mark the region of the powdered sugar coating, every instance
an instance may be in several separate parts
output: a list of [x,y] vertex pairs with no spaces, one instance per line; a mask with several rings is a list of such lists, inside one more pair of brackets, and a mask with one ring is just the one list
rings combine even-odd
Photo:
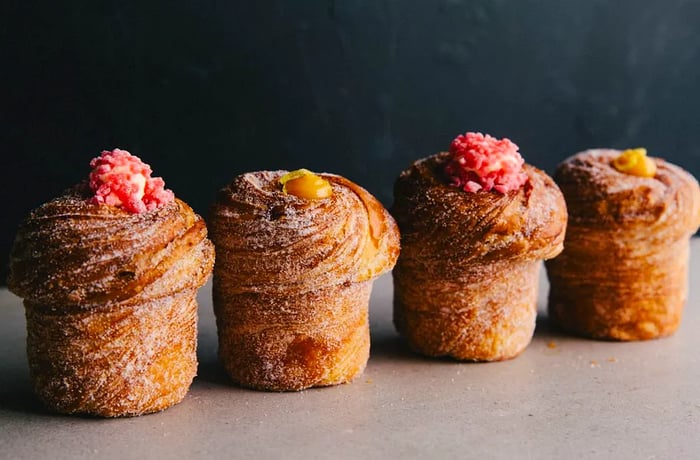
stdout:
[[681,168],[658,158],[647,157],[657,165],[654,177],[642,177],[618,171],[613,164],[622,152],[612,149],[591,149],[572,156],[559,165],[554,176],[566,199],[570,217],[563,253],[547,263],[550,288],[548,305],[550,321],[569,331],[591,337],[620,340],[650,339],[672,334],[680,323],[687,294],[689,238],[700,226],[700,186],[692,176]]
[[697,197],[698,184],[696,179],[683,169],[660,158],[649,157],[657,166],[655,177],[640,177],[618,171],[612,164],[613,160],[619,156],[621,151],[613,149],[591,149],[569,157],[559,165],[554,177],[565,195],[570,212],[570,225],[597,226],[604,230],[612,230],[619,227],[644,226],[657,226],[668,231],[676,231],[681,235],[689,234],[695,231],[700,223],[700,201]]
[[518,355],[530,343],[535,324],[538,270],[540,260],[554,257],[561,252],[566,228],[566,205],[560,191],[552,179],[543,172],[529,165],[522,166],[528,180],[521,188],[505,193],[467,193],[444,182],[445,165],[454,158],[449,152],[443,152],[415,162],[401,174],[395,185],[393,213],[400,227],[402,247],[400,257],[393,271],[394,287],[394,322],[398,330],[415,350],[430,356],[449,356],[462,360],[490,361],[508,359]]
[[364,189],[344,178],[329,174],[320,174],[332,187],[333,195],[318,201],[284,194],[279,180],[287,171],[262,171],[240,175],[221,191],[211,213],[210,226],[217,253],[213,291],[219,339],[219,353],[229,374],[236,383],[253,388],[284,391],[336,384],[351,380],[364,369],[369,353],[368,303],[373,279],[392,268],[398,255],[399,237],[395,222],[383,206]]
[[[393,219],[380,203],[365,190],[344,178],[330,174],[319,174],[333,186],[333,196],[323,200],[310,200],[283,194],[278,180],[286,171],[265,171],[241,175],[219,193],[219,198],[213,207],[210,219],[212,238],[216,244],[221,265],[231,263],[237,268],[220,272],[231,292],[286,291],[290,289],[312,290],[343,282],[360,281],[374,278],[392,266],[398,254],[398,237]],[[338,280],[338,272],[343,274],[343,280]],[[303,250],[303,258],[297,254]]]
[[152,211],[134,214],[112,206],[97,206],[87,202],[87,185],[80,185],[33,211],[20,227],[11,253],[9,289],[23,298],[26,309],[28,338],[27,349],[32,380],[36,394],[53,410],[68,413],[85,413],[109,417],[141,414],[161,410],[182,400],[196,372],[196,291],[211,273],[213,262],[213,246],[207,238],[204,222],[184,203],[177,199]]

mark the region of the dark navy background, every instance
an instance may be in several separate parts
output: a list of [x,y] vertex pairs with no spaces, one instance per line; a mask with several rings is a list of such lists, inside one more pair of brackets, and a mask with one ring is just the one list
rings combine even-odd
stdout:
[[[390,206],[393,180],[412,160],[446,149],[454,135],[472,129],[515,140],[527,161],[551,172],[558,162],[577,151],[594,146],[629,147],[646,146],[653,155],[664,157],[700,176],[700,1],[682,0],[460,0],[210,1],[9,1],[0,5],[0,102],[3,224],[0,236],[0,258],[5,261],[17,224],[28,211],[88,175],[88,160],[106,148],[120,147],[144,158],[175,192],[204,215],[217,190],[238,173],[251,170],[305,168],[339,173],[361,184]],[[4,281],[7,265],[3,262],[0,276]]]

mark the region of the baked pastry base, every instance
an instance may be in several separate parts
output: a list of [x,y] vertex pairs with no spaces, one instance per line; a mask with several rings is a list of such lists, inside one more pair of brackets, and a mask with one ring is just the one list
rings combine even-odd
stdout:
[[[687,296],[687,281],[689,250],[689,240],[685,238],[660,248],[650,248],[633,256],[627,251],[622,252],[615,246],[613,237],[602,235],[594,243],[582,244],[572,242],[559,257],[547,262],[551,287],[549,295],[548,312],[552,323],[571,333],[589,338],[627,341],[655,339],[673,334],[679,326]],[[597,254],[594,270],[588,254]]]
[[180,402],[184,398],[195,375],[197,366],[196,351],[197,317],[196,289],[187,289],[173,295],[137,304],[120,304],[66,313],[25,301],[27,328],[27,348],[31,379],[37,396],[50,409],[63,413],[81,413],[107,417],[140,415],[160,411]]
[[369,354],[370,344],[368,306],[373,281],[346,283],[303,293],[284,295],[260,293],[251,293],[222,296],[214,278],[214,301],[219,341],[219,355],[230,377],[239,385],[259,390],[296,391],[311,387],[334,385],[350,381],[364,370]]
[[499,361],[513,358],[520,354],[531,341],[535,326],[538,279],[541,261],[507,261],[473,266],[463,274],[452,279],[441,279],[429,273],[419,275],[419,271],[414,268],[404,273],[400,259],[394,271],[394,321],[397,329],[415,351],[430,356],[447,356],[464,361]]

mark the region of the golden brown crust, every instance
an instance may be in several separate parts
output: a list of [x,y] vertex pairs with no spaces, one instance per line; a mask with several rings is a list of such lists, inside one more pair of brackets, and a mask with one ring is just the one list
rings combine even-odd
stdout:
[[679,325],[687,294],[688,239],[700,224],[700,189],[696,180],[681,168],[657,158],[653,159],[658,169],[654,178],[645,178],[621,173],[611,166],[611,161],[622,152],[610,149],[597,149],[582,152],[567,159],[558,167],[555,177],[567,200],[570,218],[563,254],[547,263],[547,271],[550,279],[549,314],[553,321],[572,333],[603,339],[626,340],[649,339],[672,334]]
[[566,227],[566,207],[559,189],[545,173],[529,165],[523,167],[529,181],[519,190],[505,194],[483,191],[468,193],[450,185],[442,171],[449,154],[441,153],[416,162],[398,178],[395,188],[395,202],[392,210],[401,230],[402,251],[394,272],[394,321],[398,330],[415,350],[430,356],[449,356],[462,360],[490,361],[512,358],[521,352],[530,341],[535,326],[537,277],[540,260],[553,257],[561,251]]
[[331,183],[333,194],[329,199],[307,200],[283,194],[278,181],[285,171],[264,171],[240,175],[220,192],[217,202],[212,207],[210,225],[212,237],[217,249],[213,291],[219,338],[219,354],[231,378],[238,384],[258,389],[285,391],[347,382],[364,370],[369,351],[368,303],[372,280],[393,267],[399,250],[398,230],[393,219],[378,201],[362,188],[344,178],[328,174],[320,175]]
[[37,395],[52,409],[66,413],[84,413],[109,417],[142,414],[162,410],[183,399],[196,372],[196,292],[212,271],[214,255],[204,222],[182,201],[176,200],[159,209],[140,214],[131,214],[113,207],[88,204],[81,186],[76,188],[34,210],[19,228],[11,254],[9,288],[24,299],[28,329],[27,349],[32,380]]

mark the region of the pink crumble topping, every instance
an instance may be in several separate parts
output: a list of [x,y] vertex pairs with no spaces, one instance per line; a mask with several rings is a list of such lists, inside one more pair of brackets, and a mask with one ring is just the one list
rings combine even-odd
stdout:
[[131,213],[139,213],[152,210],[168,203],[175,199],[172,191],[164,188],[164,180],[159,177],[151,177],[152,170],[148,164],[143,163],[141,159],[124,150],[115,149],[111,151],[102,151],[101,155],[91,160],[90,165],[93,169],[89,175],[89,186],[95,194],[89,201],[89,203],[119,207]]
[[518,146],[506,138],[499,140],[487,134],[468,132],[466,134],[457,136],[450,145],[450,158],[444,170],[453,182],[451,183],[467,192],[475,192],[482,189],[486,191],[495,190],[503,194],[520,188],[527,180],[527,176],[522,169],[524,161],[518,151]]

